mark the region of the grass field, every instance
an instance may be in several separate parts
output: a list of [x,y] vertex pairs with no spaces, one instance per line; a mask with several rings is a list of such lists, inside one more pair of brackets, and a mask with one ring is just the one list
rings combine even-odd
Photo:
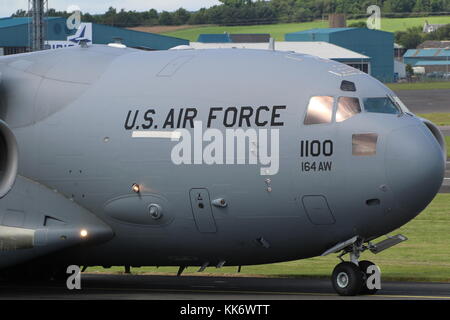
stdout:
[[[368,259],[379,265],[382,271],[383,280],[443,281],[450,282],[450,194],[439,194],[425,211],[409,223],[391,234],[401,233],[410,239],[401,244],[376,255],[369,252],[362,255],[362,259]],[[241,275],[254,276],[279,277],[303,277],[308,276],[329,278],[335,265],[339,262],[335,255],[320,257],[304,260],[257,266],[243,266]],[[132,268],[132,273],[176,274],[177,268],[167,267],[157,269],[153,267]],[[235,274],[236,267],[225,267],[220,269],[208,268],[205,273],[218,275]],[[123,267],[105,269],[98,267],[87,268],[87,272],[123,272]],[[188,268],[184,274],[194,274],[197,268]]]
[[[185,39],[192,41],[196,41],[199,34],[206,33],[222,33],[226,32],[231,33],[269,33],[278,41],[283,41],[285,33],[288,33],[316,28],[324,28],[328,27],[328,21],[322,21],[321,20],[312,22],[263,25],[239,26],[210,26],[186,28],[186,29],[171,31],[162,34]],[[422,26],[427,19],[432,24],[441,24],[450,23],[450,16],[438,16],[436,17],[404,18],[383,18],[381,24],[382,30],[392,32],[401,30],[405,30],[410,27],[418,26]],[[349,20],[347,24],[349,25],[358,21],[366,21],[364,20]]]
[[404,83],[400,83],[386,84],[390,89],[394,91],[407,90],[425,90],[446,89],[450,89],[450,81],[439,82],[437,81],[432,81],[428,82],[424,82]]
[[431,121],[435,124],[439,126],[450,126],[450,113],[429,113],[427,114],[419,114],[417,115],[421,117],[427,119]]

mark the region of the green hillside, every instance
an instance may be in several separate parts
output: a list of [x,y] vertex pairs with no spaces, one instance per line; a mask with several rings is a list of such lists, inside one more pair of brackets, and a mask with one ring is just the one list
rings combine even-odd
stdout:
[[[328,27],[328,21],[313,21],[315,22],[295,23],[264,25],[242,26],[214,26],[196,27],[163,33],[167,35],[190,40],[191,41],[196,41],[199,34],[206,33],[222,33],[226,32],[231,33],[270,33],[276,40],[280,41],[284,40],[284,35],[288,33],[316,28],[324,28]],[[432,24],[441,24],[450,23],[450,16],[438,16],[434,17],[404,18],[383,18],[381,24],[382,30],[392,32],[403,30],[416,26],[422,26],[426,20]],[[363,20],[349,20],[348,25],[358,21],[365,21]]]

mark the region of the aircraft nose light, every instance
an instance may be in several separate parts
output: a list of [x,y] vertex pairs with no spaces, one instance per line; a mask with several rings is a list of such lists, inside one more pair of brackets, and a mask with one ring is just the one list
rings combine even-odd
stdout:
[[133,192],[138,193],[140,193],[140,185],[136,183],[134,183],[131,188]]
[[396,201],[403,210],[408,213],[410,219],[422,211],[434,197],[438,191],[442,183],[444,175],[445,165],[442,155],[442,151],[438,143],[427,129],[421,126],[410,126],[395,130],[389,134],[387,138],[385,159],[386,171],[389,186],[393,193]]
[[86,229],[82,229],[80,232],[80,237],[82,238],[86,238],[88,235],[88,231]]

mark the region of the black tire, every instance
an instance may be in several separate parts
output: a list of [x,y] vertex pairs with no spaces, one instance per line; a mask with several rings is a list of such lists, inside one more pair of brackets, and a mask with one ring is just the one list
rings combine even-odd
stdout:
[[367,285],[367,281],[368,277],[372,274],[368,274],[367,271],[368,267],[374,265],[376,266],[373,262],[369,261],[363,261],[359,262],[359,267],[362,272],[363,272],[364,276],[363,287],[362,286],[361,294],[367,295],[371,295],[375,294],[378,290],[379,289],[369,289]]
[[332,274],[332,281],[333,287],[338,294],[342,296],[354,296],[360,293],[363,286],[364,280],[364,275],[360,268],[354,264],[350,262],[342,262],[335,267]]

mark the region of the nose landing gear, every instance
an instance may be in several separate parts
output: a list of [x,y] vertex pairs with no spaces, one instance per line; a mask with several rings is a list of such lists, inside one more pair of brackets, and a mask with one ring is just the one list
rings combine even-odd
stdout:
[[334,290],[340,295],[345,296],[354,296],[359,294],[366,295],[371,295],[375,294],[379,290],[373,286],[369,286],[367,281],[372,274],[367,271],[369,266],[373,266],[377,267],[375,264],[369,261],[361,261],[358,266],[352,262],[342,262],[335,267],[332,274],[332,282]]
[[[368,249],[375,254],[406,240],[408,239],[402,235],[398,235],[384,240],[377,244],[372,244],[364,245],[363,240],[356,236],[333,247],[322,254],[322,256],[341,251],[343,252],[337,257],[343,261],[335,267],[332,274],[332,283],[333,287],[338,294],[344,296],[352,296],[360,294],[371,295],[376,293],[380,287],[380,270],[373,262],[367,261],[359,261],[360,254],[364,251]],[[341,258],[349,252],[350,261],[346,262]]]
[[[360,253],[367,249],[363,244],[362,240],[356,237],[355,241],[343,249],[343,252],[339,256],[342,262],[335,267],[332,274],[332,281],[333,287],[338,294],[344,296],[352,296],[360,294],[375,294],[378,289],[371,287],[369,288],[367,281],[370,275],[367,270],[369,266],[376,265],[369,261],[363,261],[359,262]],[[350,257],[350,262],[344,262],[342,256],[349,253]]]

